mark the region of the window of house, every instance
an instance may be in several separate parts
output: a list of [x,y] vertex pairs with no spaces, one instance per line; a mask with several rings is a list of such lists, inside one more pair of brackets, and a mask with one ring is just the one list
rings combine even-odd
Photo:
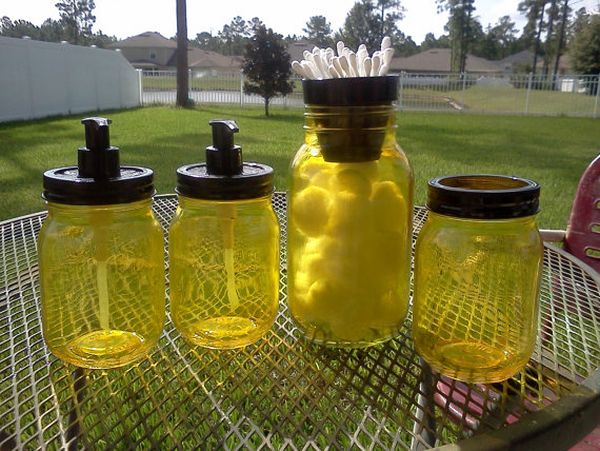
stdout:
[[150,55],[150,59],[154,59],[156,58],[156,54],[153,52],[151,52]]

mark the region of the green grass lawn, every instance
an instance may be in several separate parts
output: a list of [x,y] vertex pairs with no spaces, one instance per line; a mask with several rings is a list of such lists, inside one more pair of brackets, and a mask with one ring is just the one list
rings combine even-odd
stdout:
[[[452,109],[449,100],[464,107],[466,112],[480,112],[504,114],[525,114],[527,99],[527,89],[523,88],[518,89],[511,86],[487,86],[473,85],[464,90],[423,89],[417,88],[404,88],[402,94],[402,105],[408,109]],[[591,117],[595,107],[596,100],[595,96],[578,93],[574,93],[544,90],[530,90],[527,110],[528,114],[545,115],[562,115],[585,116]],[[600,114],[600,105],[598,105],[596,113]]]
[[[424,204],[427,180],[437,175],[467,173],[499,173],[531,178],[542,183],[542,210],[539,224],[545,228],[564,228],[578,180],[585,167],[600,151],[600,121],[591,119],[552,117],[521,117],[434,113],[399,113],[397,137],[413,165],[416,182],[416,204]],[[245,159],[271,164],[276,170],[276,190],[286,190],[289,162],[303,141],[303,117],[301,109],[272,108],[272,117],[263,117],[263,107],[204,106],[191,110],[183,110],[170,107],[153,107],[101,113],[112,119],[111,142],[120,147],[122,163],[149,166],[155,170],[158,193],[174,193],[176,168],[183,164],[204,161],[204,148],[211,143],[211,131],[207,122],[214,118],[235,118],[240,126],[237,142],[242,145]],[[0,221],[44,209],[40,195],[42,188],[42,174],[45,169],[76,164],[77,156],[76,149],[84,144],[83,128],[79,116],[0,124]]]

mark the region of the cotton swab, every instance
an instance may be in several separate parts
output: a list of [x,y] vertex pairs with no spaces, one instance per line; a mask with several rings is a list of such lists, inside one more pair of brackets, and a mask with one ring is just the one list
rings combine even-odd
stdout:
[[380,55],[376,54],[372,57],[371,64],[371,70],[370,75],[373,76],[378,76],[379,74],[379,70],[381,62]]
[[308,78],[301,65],[298,61],[294,60],[292,63],[292,69],[295,73],[301,77],[306,78]]
[[354,52],[350,52],[348,56],[348,60],[350,68],[350,72],[353,77],[359,76],[358,72],[357,61],[356,55]]
[[372,62],[371,58],[367,57],[364,60],[363,64],[364,76],[370,76],[371,74]]
[[390,37],[385,36],[382,40],[380,50],[375,51],[371,57],[365,44],[360,44],[355,53],[341,41],[336,42],[336,49],[314,47],[312,51],[304,50],[303,55],[303,61],[292,61],[292,70],[300,76],[309,79],[347,78],[354,77],[385,76],[389,71],[394,51]]

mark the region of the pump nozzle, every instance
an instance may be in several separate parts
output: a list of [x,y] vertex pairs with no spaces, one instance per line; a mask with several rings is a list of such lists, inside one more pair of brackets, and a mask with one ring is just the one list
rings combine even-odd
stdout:
[[88,178],[101,179],[116,177],[120,176],[119,149],[110,145],[109,129],[110,119],[99,117],[90,117],[81,120],[85,128],[85,133],[86,147],[78,150],[78,164],[79,176]]
[[234,145],[234,133],[238,132],[239,128],[237,124],[234,120],[213,120],[208,123],[212,128],[212,133],[213,141],[212,146],[206,147],[206,162],[208,174],[217,175],[228,175],[226,176],[238,175],[242,173],[243,165],[241,151],[241,147]]
[[85,131],[86,148],[92,150],[104,150],[110,146],[109,131],[109,125],[112,121],[106,118],[98,117],[90,117],[81,120],[82,125],[84,123]]

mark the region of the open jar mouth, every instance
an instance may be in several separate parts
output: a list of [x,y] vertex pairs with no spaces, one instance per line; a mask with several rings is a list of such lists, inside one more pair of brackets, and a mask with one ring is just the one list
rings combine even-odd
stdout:
[[537,182],[527,179],[500,175],[474,174],[437,177],[428,182],[428,196],[427,207],[433,212],[454,217],[478,219],[505,219],[531,216],[539,213],[539,200],[540,186]]

